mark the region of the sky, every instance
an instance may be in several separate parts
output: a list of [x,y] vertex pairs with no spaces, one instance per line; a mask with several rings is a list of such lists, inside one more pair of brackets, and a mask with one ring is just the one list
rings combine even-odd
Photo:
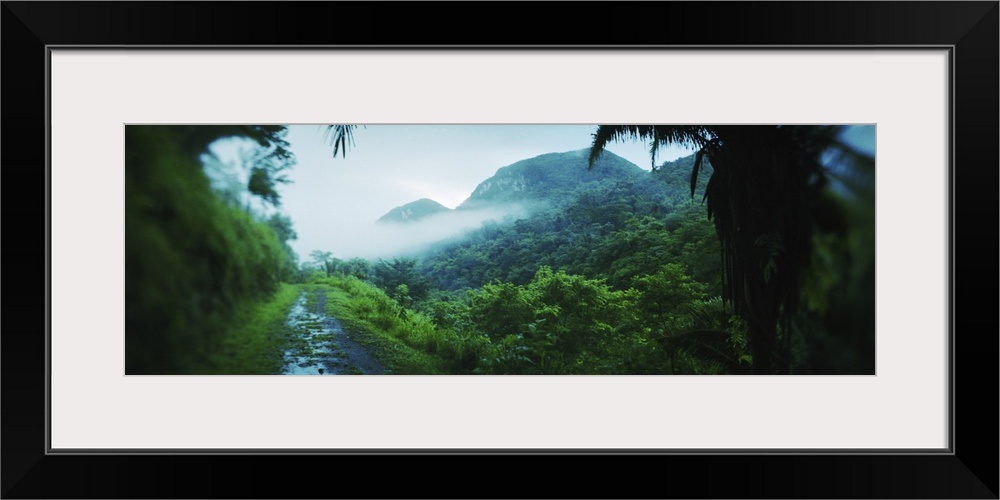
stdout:
[[[479,183],[494,175],[498,169],[521,160],[544,154],[589,148],[596,125],[375,125],[359,126],[354,133],[354,146],[349,148],[345,157],[332,157],[332,145],[324,140],[324,127],[317,125],[291,125],[287,138],[297,164],[287,173],[291,183],[277,186],[281,197],[280,211],[292,219],[298,238],[289,243],[304,263],[313,251],[332,252],[334,257],[345,259],[358,256],[366,258],[386,257],[400,249],[400,234],[389,234],[383,225],[375,226],[375,220],[394,208],[425,197],[453,209],[467,199]],[[483,218],[499,215],[482,213],[459,221],[460,227],[424,227],[416,234],[405,235],[406,241],[439,239],[467,227],[476,227]],[[651,168],[648,146],[640,142],[613,143],[606,149],[647,170]],[[657,164],[692,154],[689,149],[672,147],[659,149]],[[235,158],[238,145],[232,141],[212,146],[224,162]]]
[[[427,197],[452,209],[464,202],[479,184],[507,165],[543,154],[589,148],[596,125],[375,125],[359,126],[354,133],[354,145],[349,148],[345,157],[332,155],[332,145],[324,139],[325,125],[290,125],[287,139],[297,162],[288,173],[290,183],[278,185],[282,205],[276,210],[291,217],[298,238],[289,242],[302,262],[308,262],[313,251],[331,252],[337,258],[386,258],[477,226],[485,219],[502,217],[505,213],[481,212],[445,219],[432,220],[401,229],[374,222],[393,208]],[[647,170],[651,169],[648,146],[638,140],[610,144],[606,149]],[[845,128],[841,138],[862,152],[874,154],[875,126],[854,126]],[[238,158],[239,142],[221,141],[213,145],[214,152],[225,162]],[[657,158],[658,164],[692,154],[693,150],[675,146],[660,148]]]

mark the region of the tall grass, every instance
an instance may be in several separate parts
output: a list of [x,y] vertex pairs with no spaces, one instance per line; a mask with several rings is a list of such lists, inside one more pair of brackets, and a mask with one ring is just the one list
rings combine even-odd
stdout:
[[213,356],[210,368],[212,372],[224,374],[280,374],[284,363],[284,349],[293,333],[287,322],[287,317],[291,308],[301,293],[299,286],[282,284],[273,299],[241,307],[235,316],[234,323],[225,336],[222,348]]
[[437,326],[432,319],[425,314],[404,307],[382,290],[353,276],[341,277],[335,276],[314,281],[327,287],[328,299],[326,305],[326,313],[340,319],[362,336],[363,341],[384,364],[390,373],[401,374],[423,374],[456,373],[456,361],[462,358],[461,348],[463,344],[453,330]]

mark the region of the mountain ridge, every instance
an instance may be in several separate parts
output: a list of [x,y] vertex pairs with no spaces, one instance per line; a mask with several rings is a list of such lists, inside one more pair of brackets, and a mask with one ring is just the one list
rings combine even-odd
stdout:
[[588,165],[589,148],[564,152],[548,153],[522,160],[500,168],[492,176],[480,183],[469,197],[459,205],[457,209],[477,208],[486,205],[501,203],[542,201],[549,202],[565,202],[570,193],[584,184],[614,180],[622,180],[630,176],[639,175],[644,172],[641,168],[610,152],[605,152],[591,170]]
[[380,223],[403,223],[415,221],[439,213],[452,211],[453,210],[435,201],[428,198],[421,198],[421,199],[393,208],[375,222]]
[[586,184],[625,180],[631,177],[638,178],[648,172],[621,157],[606,151],[592,168],[588,168],[589,148],[571,151],[547,153],[515,162],[497,169],[493,175],[479,183],[470,195],[453,210],[427,198],[423,198],[392,209],[379,218],[377,222],[413,222],[433,214],[449,211],[463,211],[513,203],[530,204],[540,202],[563,204],[571,201],[573,191]]

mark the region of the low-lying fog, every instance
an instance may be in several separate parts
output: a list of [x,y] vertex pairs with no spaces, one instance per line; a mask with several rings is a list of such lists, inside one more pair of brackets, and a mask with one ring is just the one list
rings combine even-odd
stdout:
[[[528,210],[520,205],[506,205],[508,206],[469,210],[459,210],[437,213],[415,221],[378,223],[371,220],[363,221],[351,221],[351,229],[339,238],[331,234],[329,240],[335,249],[334,257],[345,259],[360,257],[371,260],[382,258],[389,258],[419,252],[431,244],[450,238],[459,236],[468,231],[477,229],[486,221],[511,221],[528,216]],[[308,260],[307,256],[300,255],[300,260]],[[337,225],[343,227],[343,221]]]

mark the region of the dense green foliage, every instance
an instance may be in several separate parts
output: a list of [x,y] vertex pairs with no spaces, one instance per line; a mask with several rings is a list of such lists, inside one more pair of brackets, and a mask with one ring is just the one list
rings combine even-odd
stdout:
[[373,283],[385,290],[390,291],[394,296],[404,301],[417,300],[423,300],[430,290],[430,283],[416,271],[417,261],[411,258],[396,258],[391,261],[379,260],[372,268],[372,279]]
[[126,373],[210,373],[219,369],[219,354],[231,334],[242,329],[239,310],[246,305],[268,300],[278,288],[281,279],[295,267],[274,229],[284,227],[282,237],[289,237],[291,229],[287,221],[262,222],[213,193],[194,152],[198,144],[207,145],[209,134],[199,127],[128,126],[126,130],[125,193],[125,325]]
[[[594,374],[743,373],[750,366],[740,326],[721,307],[721,301],[704,297],[703,287],[682,273],[677,265],[666,265],[654,275],[636,279],[637,288],[614,290],[601,281],[542,267],[527,285],[497,282],[459,294],[443,295],[410,306],[376,286],[352,276],[314,277],[310,282],[327,288],[327,312],[348,324],[392,374]],[[730,326],[732,331],[711,330]]]

